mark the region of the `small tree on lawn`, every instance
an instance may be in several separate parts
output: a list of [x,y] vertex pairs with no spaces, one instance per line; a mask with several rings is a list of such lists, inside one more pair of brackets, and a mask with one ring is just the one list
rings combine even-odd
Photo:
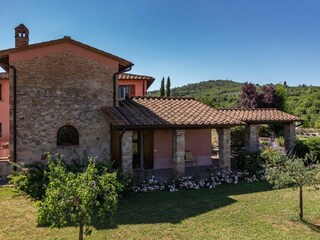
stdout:
[[164,97],[165,95],[165,82],[164,84],[165,81],[164,76],[161,81],[160,94],[161,97]]
[[118,196],[118,192],[122,190],[122,186],[117,180],[116,173],[108,173],[106,170],[100,174],[95,166],[94,159],[90,159],[88,165],[84,171],[76,174],[71,172],[67,172],[65,165],[59,159],[57,162],[49,161],[49,184],[43,200],[39,202],[38,217],[38,223],[41,225],[48,225],[53,228],[62,228],[71,225],[76,225],[79,229],[79,240],[82,240],[84,235],[90,235],[93,222],[94,209],[98,209],[101,220],[105,219],[109,214],[112,221],[112,214],[117,210]]
[[317,187],[319,183],[319,179],[320,167],[312,157],[306,157],[306,159],[285,156],[281,157],[277,154],[270,158],[271,161],[266,165],[266,179],[276,188],[287,187],[291,187],[299,190],[299,219],[302,220],[303,218],[303,188],[308,186]]

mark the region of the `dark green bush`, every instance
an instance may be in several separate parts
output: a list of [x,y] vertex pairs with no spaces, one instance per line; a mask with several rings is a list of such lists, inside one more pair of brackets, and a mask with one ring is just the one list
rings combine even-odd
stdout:
[[309,154],[317,158],[318,162],[320,159],[320,138],[318,137],[311,137],[304,140],[297,140],[296,143],[294,150],[295,151],[295,155],[300,158],[304,158],[306,154]]
[[36,162],[29,164],[25,165],[23,168],[19,167],[19,171],[13,173],[10,177],[10,181],[18,191],[22,192],[28,195],[32,198],[38,200],[42,199],[45,193],[45,190],[48,184],[48,169],[47,165],[42,162]]
[[242,126],[231,127],[231,145],[237,147],[244,147],[245,145],[245,128],[246,127]]
[[260,171],[263,170],[264,158],[261,157],[260,153],[253,153],[241,152],[243,153],[239,153],[236,157],[237,163],[237,167],[238,169],[243,171],[246,170],[251,174],[255,174]]

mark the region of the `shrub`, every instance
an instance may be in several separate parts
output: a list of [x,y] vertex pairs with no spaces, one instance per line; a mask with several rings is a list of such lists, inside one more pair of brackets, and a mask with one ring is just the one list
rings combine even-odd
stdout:
[[231,142],[232,146],[241,147],[245,146],[245,128],[246,127],[242,126],[231,127]]
[[305,142],[308,147],[309,151],[309,153],[315,157],[319,160],[320,160],[320,138],[318,137],[309,137],[311,138],[307,138],[306,142]]
[[30,164],[26,164],[24,167],[18,166],[18,171],[14,173],[9,177],[10,181],[17,190],[24,193],[28,195],[35,200],[39,200],[43,198],[47,186],[49,181],[48,178],[48,173],[49,169],[48,169],[47,165],[42,162],[35,162]]
[[302,158],[307,154],[311,154],[313,156],[317,158],[317,160],[320,160],[320,138],[318,137],[310,137],[305,140],[297,140],[294,150],[297,157]]
[[239,153],[236,158],[237,162],[237,167],[238,169],[243,171],[245,170],[249,172],[251,174],[255,174],[260,171],[263,170],[264,159],[261,157],[260,153],[252,153],[242,152],[244,153]]
[[[42,200],[49,182],[49,178],[48,177],[50,173],[50,169],[47,164],[43,162],[38,161],[33,163],[22,166],[17,165],[18,171],[14,172],[10,177],[10,182],[18,191],[23,193],[27,195],[36,200]],[[76,173],[80,173],[84,171],[87,167],[89,163],[91,158],[85,155],[84,158],[79,161],[72,161],[71,164],[66,164],[61,155],[56,153],[56,157],[52,157],[50,153],[45,153],[43,156],[47,159],[50,155],[49,163],[51,161],[55,162],[59,161],[63,163],[65,167],[68,172]],[[112,168],[112,162],[108,161],[96,163],[95,166],[99,175],[106,171],[111,172],[115,172]]]

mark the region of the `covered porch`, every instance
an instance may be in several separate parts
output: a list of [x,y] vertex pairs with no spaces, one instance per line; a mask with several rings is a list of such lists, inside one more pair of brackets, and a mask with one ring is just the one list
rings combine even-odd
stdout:
[[[230,169],[231,165],[231,139],[230,130],[232,126],[244,125],[246,129],[245,139],[247,152],[257,152],[259,148],[259,124],[272,123],[280,123],[284,125],[286,144],[286,150],[289,151],[293,148],[295,139],[295,121],[302,121],[289,114],[273,109],[231,110],[217,110],[190,98],[168,98],[146,97],[137,97],[120,101],[119,107],[105,109],[111,128],[111,146],[112,160],[115,161],[115,166],[121,168],[125,174],[144,170],[161,172],[170,172],[176,176],[184,175],[192,167],[201,169],[215,167]],[[218,160],[212,159],[211,130],[216,129],[218,142]]]

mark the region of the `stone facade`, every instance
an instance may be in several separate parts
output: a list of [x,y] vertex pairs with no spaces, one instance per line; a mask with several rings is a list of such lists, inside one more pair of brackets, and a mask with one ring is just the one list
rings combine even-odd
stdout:
[[124,174],[128,174],[132,173],[132,167],[133,167],[132,163],[133,159],[132,146],[132,138],[133,132],[131,131],[127,131],[123,133],[121,140],[121,164]]
[[[104,64],[82,57],[70,52],[58,52],[53,54],[28,59],[12,63],[17,70],[17,162],[26,162],[40,160],[43,152],[48,150],[54,153],[58,152],[64,155],[66,159],[78,159],[82,157],[84,152],[90,156],[95,156],[100,160],[105,160],[110,158],[110,129],[100,108],[103,106],[113,106],[113,75],[116,70]],[[72,125],[79,131],[79,145],[75,146],[57,146],[57,133],[60,128],[66,125]],[[13,125],[13,75],[11,70],[10,79],[10,108],[11,127]],[[11,137],[11,147],[14,141]],[[11,129],[11,136],[13,136],[13,129]]]
[[225,168],[230,169],[231,165],[231,130],[227,128],[220,128],[222,129],[217,129],[219,146],[219,164],[221,168]]
[[245,143],[246,151],[250,153],[254,153],[258,152],[259,148],[259,125],[255,124],[247,124],[245,128]]
[[295,124],[293,123],[289,124],[285,124],[284,126],[284,130],[285,146],[286,152],[289,153],[293,150],[294,146],[295,146],[296,138]]
[[185,172],[185,130],[173,130],[173,168],[175,172],[176,176],[180,176],[184,174]]

